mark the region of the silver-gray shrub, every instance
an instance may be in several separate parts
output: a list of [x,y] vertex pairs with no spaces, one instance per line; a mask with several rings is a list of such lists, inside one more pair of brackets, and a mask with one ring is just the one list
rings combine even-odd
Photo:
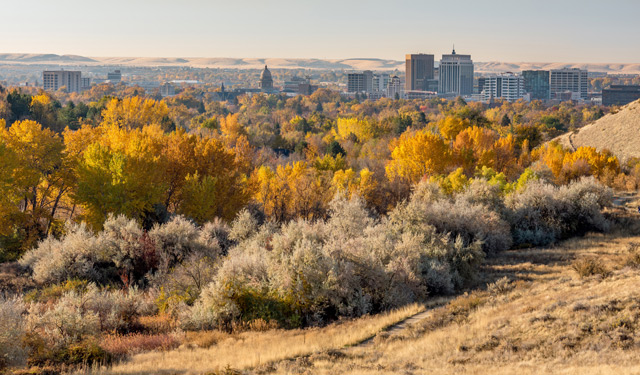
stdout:
[[12,366],[24,364],[27,354],[25,349],[20,344],[25,336],[25,316],[26,308],[23,302],[17,297],[0,297],[0,372],[4,366]]
[[[204,253],[210,250],[200,240],[200,232],[198,227],[191,221],[182,216],[175,216],[168,222],[161,225],[154,226],[148,233],[149,237],[156,246],[156,253],[160,262],[160,269],[165,272],[175,265],[179,264],[183,261],[190,255],[196,253]],[[216,248],[210,256],[216,257],[219,252]]]
[[68,224],[65,236],[60,239],[50,236],[41,241],[35,248],[27,251],[19,261],[21,265],[32,268],[34,280],[40,283],[58,283],[68,279],[76,278],[101,282],[106,282],[110,277],[111,270],[105,267],[96,267],[97,264],[107,264],[112,261],[111,248],[103,236],[96,235],[84,224]]
[[612,195],[611,190],[598,183],[593,177],[579,179],[565,186],[556,187],[542,181],[534,181],[528,184],[523,190],[510,194],[506,199],[507,217],[511,225],[514,242],[519,245],[532,245],[537,246],[550,244],[571,235],[580,234],[593,230],[604,231],[609,229],[610,223],[602,213],[602,208],[610,203]]
[[499,185],[497,184],[491,184],[486,180],[481,178],[473,179],[473,180],[469,186],[463,191],[455,195],[455,200],[458,201],[467,202],[468,204],[481,205],[492,211],[496,212],[503,216],[505,208],[504,197]]
[[[403,205],[380,222],[369,215],[361,199],[338,197],[332,202],[331,217],[326,221],[313,222],[298,220],[283,225],[279,228],[270,223],[262,226],[232,248],[209,285],[204,288],[200,297],[193,306],[181,315],[182,328],[191,329],[220,327],[239,319],[283,319],[284,323],[318,324],[341,316],[357,316],[398,306],[425,298],[432,293],[450,293],[472,278],[484,254],[477,242],[466,245],[462,239],[452,239],[448,234],[438,233],[435,227],[425,222],[423,213],[414,206]],[[247,298],[256,303],[265,303],[264,308],[247,303]]]
[[225,222],[216,217],[213,221],[205,223],[200,230],[200,237],[199,239],[202,244],[213,249],[218,249],[221,255],[226,255],[231,246],[234,244],[230,237],[231,228]]
[[238,214],[235,219],[232,223],[231,228],[229,232],[229,238],[233,241],[239,242],[248,238],[255,233],[258,229],[259,225],[258,221],[251,213],[248,209],[242,209]]
[[151,297],[135,288],[131,288],[127,290],[114,290],[102,289],[94,284],[89,284],[84,291],[70,291],[65,293],[56,301],[44,303],[34,302],[29,305],[27,323],[28,332],[39,335],[50,347],[63,346],[103,332],[116,332],[125,333],[137,328],[137,320],[140,316],[155,313],[155,303]]
[[408,203],[399,207],[402,215],[408,215],[414,222],[420,222],[433,227],[438,233],[449,234],[453,239],[460,238],[466,246],[481,241],[483,251],[490,254],[508,249],[512,243],[509,224],[501,216],[501,211],[503,211],[502,196],[499,189],[487,183],[483,180],[475,181],[463,192],[450,199],[441,194],[433,193],[425,194],[424,190],[435,191],[434,187],[427,189],[431,184],[421,183],[412,195]]

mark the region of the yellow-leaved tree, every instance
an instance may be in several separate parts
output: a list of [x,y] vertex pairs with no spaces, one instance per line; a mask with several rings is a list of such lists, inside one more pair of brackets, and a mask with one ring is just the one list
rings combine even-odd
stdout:
[[[166,136],[164,156],[164,178],[167,188],[165,196],[165,204],[171,210],[185,215],[200,223],[219,217],[231,220],[242,207],[248,202],[252,194],[246,183],[246,174],[249,168],[246,154],[251,152],[246,138],[240,137],[234,149],[227,148],[222,140],[207,136],[188,134],[183,130],[179,129]],[[235,149],[244,154],[239,156]]]
[[[14,173],[18,166],[17,161],[17,157],[12,149],[7,146],[2,138],[0,138],[0,235],[7,235],[11,233],[16,217],[20,212],[16,203],[16,192],[14,178]],[[0,127],[4,128],[5,124],[4,120],[0,120]]]
[[51,130],[45,129],[37,122],[30,120],[14,122],[11,127],[7,129],[3,126],[0,130],[0,138],[15,162],[12,177],[13,192],[9,197],[18,207],[22,215],[24,234],[23,242],[27,247],[46,234],[56,214],[58,203],[67,190],[66,179],[70,173],[64,162],[64,146],[61,138]]
[[359,142],[363,143],[379,135],[380,130],[378,125],[372,120],[349,117],[350,118],[338,118],[336,121],[336,127],[333,131],[334,137],[341,139],[346,139],[353,134],[357,138]]
[[356,195],[364,199],[367,204],[372,205],[377,185],[372,172],[367,168],[362,169],[359,173],[350,168],[346,170],[339,170],[334,173],[332,182],[336,191],[345,193],[347,197],[350,197]]
[[275,171],[269,167],[263,166],[256,169],[251,177],[252,183],[256,188],[254,198],[263,208],[266,215],[277,221],[282,221],[296,217],[311,219],[321,216],[325,213],[329,202],[333,196],[333,190],[331,184],[330,172],[320,171],[310,167],[304,162],[297,162],[290,164],[277,166]]
[[457,117],[453,116],[448,116],[443,119],[439,121],[437,125],[441,135],[448,141],[453,142],[451,141],[455,140],[458,134],[467,128],[471,126],[469,119],[461,119]]
[[122,214],[138,219],[143,219],[146,214],[153,211],[154,205],[163,202],[164,194],[167,189],[161,160],[163,156],[163,131],[158,125],[146,126],[142,128],[130,129],[113,125],[104,127],[101,135],[83,151],[76,168],[77,180],[73,197],[84,209],[83,218],[97,229],[101,228],[109,213]]
[[472,174],[476,167],[480,167],[485,166],[493,168],[495,165],[496,152],[495,154],[494,146],[500,137],[495,131],[485,128],[473,126],[465,129],[456,136],[453,146],[457,161],[468,175]]
[[234,150],[226,147],[223,141],[215,137],[188,133],[182,128],[167,134],[157,125],[144,126],[140,128],[129,128],[112,125],[103,125],[96,128],[84,127],[77,131],[65,133],[69,155],[77,158],[76,178],[74,198],[83,208],[83,217],[95,228],[101,228],[109,213],[122,214],[150,224],[160,212],[166,211],[182,214],[201,224],[218,216],[230,220],[250,200],[251,192],[247,187],[245,171],[249,168],[241,165]]
[[172,130],[173,124],[169,116],[169,109],[165,102],[142,98],[137,96],[122,99],[114,98],[109,101],[102,113],[103,125],[108,126],[114,125],[119,127],[130,128],[141,128],[148,125],[159,125],[164,131]]
[[423,129],[419,131],[403,133],[398,139],[391,143],[392,154],[391,152],[392,160],[387,163],[386,170],[386,174],[390,180],[401,178],[413,183],[417,183],[425,176],[444,173],[449,165],[451,158],[451,153],[449,147],[439,135],[431,133],[428,129]]

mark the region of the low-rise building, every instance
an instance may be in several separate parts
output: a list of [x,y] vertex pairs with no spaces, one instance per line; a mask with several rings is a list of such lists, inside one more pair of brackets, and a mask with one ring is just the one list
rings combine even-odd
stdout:
[[66,89],[67,92],[81,92],[81,71],[69,71],[61,70],[59,71],[43,71],[43,86],[44,90],[52,91],[56,91],[62,88]]
[[566,93],[570,91],[571,95],[570,100],[588,100],[588,71],[575,68],[570,69],[561,69],[551,70],[549,82],[550,90],[550,99],[555,100],[566,100]]
[[621,106],[628,104],[636,100],[640,99],[640,86],[636,85],[612,85],[610,88],[602,90],[602,104],[606,106],[616,105]]
[[524,79],[522,76],[511,73],[506,73],[495,76],[485,77],[484,84],[481,94],[483,101],[489,102],[495,99],[499,99],[506,100],[510,102],[513,102],[523,98],[525,93],[524,88]]

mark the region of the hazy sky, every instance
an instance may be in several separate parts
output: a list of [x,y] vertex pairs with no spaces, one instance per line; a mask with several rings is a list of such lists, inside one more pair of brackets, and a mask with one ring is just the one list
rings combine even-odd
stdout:
[[470,53],[475,61],[550,62],[609,62],[640,63],[640,0],[421,0],[313,0],[148,0],[2,0],[0,15],[0,53],[50,53],[92,56],[207,57],[271,57],[334,58],[369,57],[402,60],[405,53],[420,52],[437,54],[449,53],[454,42],[458,53]]

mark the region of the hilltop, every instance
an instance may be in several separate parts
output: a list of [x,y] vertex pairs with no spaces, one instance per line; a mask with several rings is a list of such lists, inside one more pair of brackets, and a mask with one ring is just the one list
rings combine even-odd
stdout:
[[635,101],[623,107],[617,112],[608,114],[591,124],[585,126],[574,132],[565,134],[555,139],[564,146],[574,150],[579,147],[584,146],[589,146],[594,147],[599,150],[607,149],[623,160],[634,157],[640,157],[640,101]]
[[[147,66],[151,67],[174,66],[201,68],[246,69],[259,69],[267,65],[272,68],[281,69],[311,69],[334,70],[366,70],[389,71],[396,70],[403,71],[405,67],[405,62],[400,60],[372,58],[322,59],[312,58],[303,59],[295,58],[256,58],[204,57],[88,57],[73,55],[39,54],[0,53],[0,63],[16,64],[74,65],[94,66],[101,65],[128,66]],[[636,63],[625,64],[615,63],[574,63],[552,62],[541,63],[531,62],[479,62],[475,61],[475,71],[481,73],[517,72],[523,70],[574,68],[587,69],[591,71],[619,74],[640,74],[640,64]],[[440,55],[435,55],[437,61]]]

